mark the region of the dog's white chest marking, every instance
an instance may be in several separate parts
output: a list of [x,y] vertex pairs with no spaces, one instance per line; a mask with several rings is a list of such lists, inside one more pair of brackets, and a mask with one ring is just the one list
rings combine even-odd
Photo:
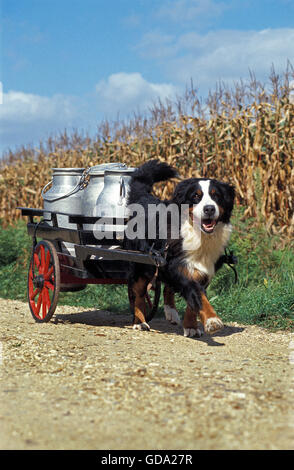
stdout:
[[230,238],[232,228],[231,224],[226,224],[219,222],[212,234],[207,234],[201,231],[199,227],[194,227],[187,221],[181,226],[181,235],[183,239],[183,249],[187,255],[185,257],[188,269],[192,272],[196,269],[207,275],[210,281],[215,272],[215,264],[223,252]]

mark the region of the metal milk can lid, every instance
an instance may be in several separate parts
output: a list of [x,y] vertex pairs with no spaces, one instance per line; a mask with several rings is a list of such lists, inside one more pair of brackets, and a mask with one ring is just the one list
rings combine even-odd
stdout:
[[127,165],[124,163],[114,162],[112,163],[108,163],[96,165],[92,167],[90,167],[88,174],[91,175],[100,175],[104,174],[106,170],[117,169],[123,169],[127,168]]

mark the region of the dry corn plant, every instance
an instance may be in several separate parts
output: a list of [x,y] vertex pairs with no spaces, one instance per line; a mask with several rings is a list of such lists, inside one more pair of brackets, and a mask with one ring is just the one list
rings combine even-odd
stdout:
[[[16,152],[7,152],[0,168],[0,218],[4,224],[10,224],[20,217],[17,206],[42,207],[41,190],[50,179],[53,167],[88,167],[104,162],[120,161],[135,167],[152,158],[158,158],[175,166],[183,178],[198,176],[215,178],[232,183],[236,187],[237,203],[245,208],[245,216],[249,215],[265,225],[269,233],[280,234],[287,238],[292,236],[294,231],[293,209],[294,205],[294,166],[293,162],[294,148],[294,104],[289,101],[289,72],[282,84],[272,71],[272,91],[268,92],[251,75],[251,85],[237,84],[234,91],[225,89],[220,83],[215,92],[210,94],[204,106],[199,100],[193,86],[186,93],[184,99],[179,98],[176,104],[157,102],[149,112],[149,118],[137,115],[124,122],[102,123],[95,138],[80,135],[76,132],[69,136],[66,132],[41,144],[37,149],[23,148]],[[158,185],[156,191],[159,196],[166,198],[170,196],[174,187],[174,181],[163,185]]]

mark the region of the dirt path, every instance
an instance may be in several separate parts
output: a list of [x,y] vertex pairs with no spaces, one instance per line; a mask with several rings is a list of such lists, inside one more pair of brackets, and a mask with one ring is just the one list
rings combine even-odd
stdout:
[[36,324],[29,313],[28,306],[20,302],[0,299],[1,384],[0,395],[0,449],[7,449],[215,449],[294,449],[294,335],[286,332],[271,333],[258,327],[230,324],[220,333],[212,337],[204,336],[200,339],[183,338],[180,327],[169,326],[162,318],[151,322],[152,332],[133,331],[130,325],[130,316],[117,315],[106,312],[58,306],[54,319],[48,324]]

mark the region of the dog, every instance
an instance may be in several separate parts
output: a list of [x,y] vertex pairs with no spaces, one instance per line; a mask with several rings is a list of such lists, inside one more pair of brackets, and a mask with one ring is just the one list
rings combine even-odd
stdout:
[[[177,176],[177,171],[167,163],[151,159],[135,170],[132,176],[127,197],[127,206],[131,208],[133,204],[138,204],[144,208],[144,220],[139,221],[138,225],[145,226],[145,235],[127,241],[127,248],[148,251],[151,247],[162,252],[165,251],[166,261],[165,265],[156,269],[156,266],[133,263],[130,274],[130,284],[134,299],[134,314],[133,329],[150,330],[144,315],[144,298],[148,287],[156,275],[164,284],[164,308],[166,319],[174,324],[181,324],[175,305],[174,294],[179,293],[187,302],[186,310],[183,321],[184,336],[191,337],[199,337],[202,333],[198,327],[197,318],[199,317],[205,332],[211,334],[223,328],[223,324],[208,300],[206,294],[206,289],[215,273],[224,263],[224,250],[229,241],[232,229],[230,221],[235,195],[234,187],[227,183],[207,178],[192,178],[184,180],[178,183],[171,199],[162,201],[152,194],[152,187],[157,182],[164,181]],[[185,217],[181,217],[176,237],[171,217],[167,217],[166,234],[164,238],[160,237],[161,224],[158,213],[150,217],[151,208],[162,206],[184,209]],[[155,230],[152,237],[148,236],[150,229],[150,223]]]

